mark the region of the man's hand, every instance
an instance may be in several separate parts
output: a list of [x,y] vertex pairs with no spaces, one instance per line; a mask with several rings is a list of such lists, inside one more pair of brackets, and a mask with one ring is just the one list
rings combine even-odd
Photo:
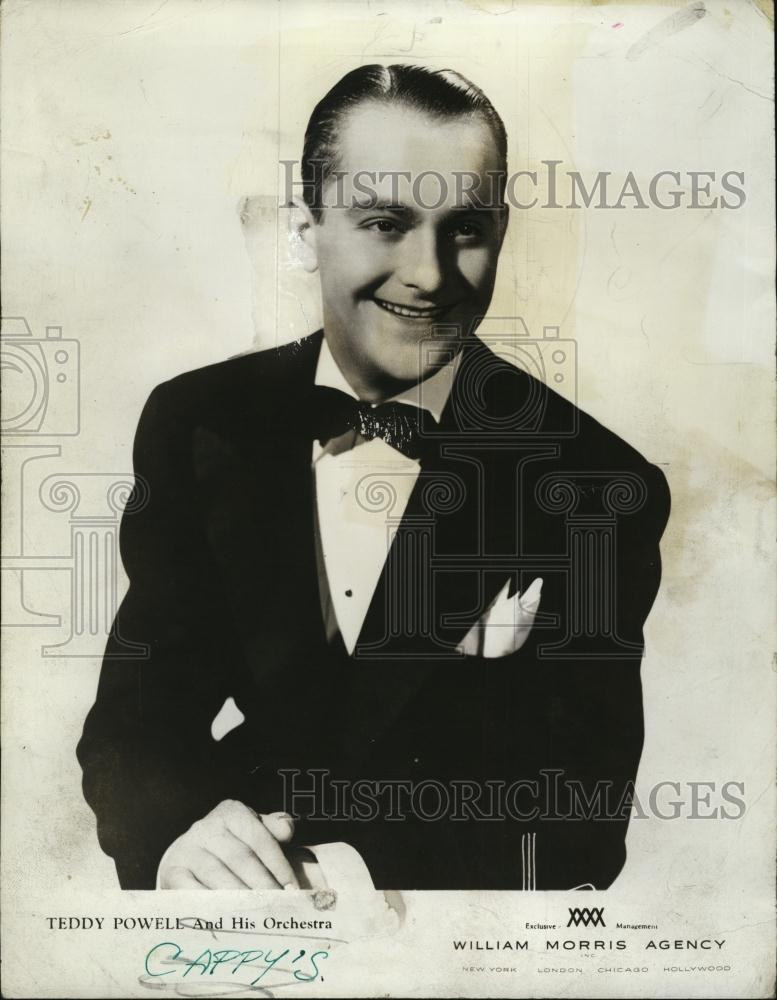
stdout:
[[299,883],[280,845],[290,841],[294,831],[293,819],[285,813],[259,815],[239,801],[224,800],[202,819],[196,822],[168,848],[159,866],[158,883],[160,889],[260,889],[298,887]]

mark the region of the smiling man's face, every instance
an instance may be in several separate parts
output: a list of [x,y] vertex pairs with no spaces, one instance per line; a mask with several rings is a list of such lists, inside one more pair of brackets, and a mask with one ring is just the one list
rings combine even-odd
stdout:
[[377,401],[429,376],[439,365],[439,355],[422,360],[421,342],[432,335],[435,326],[451,329],[451,342],[472,331],[490,304],[506,221],[506,209],[477,207],[467,192],[480,180],[479,196],[486,201],[494,175],[502,168],[489,126],[480,117],[466,116],[440,120],[406,106],[364,103],[349,114],[340,131],[338,172],[341,176],[327,179],[323,192],[324,208],[320,222],[310,224],[306,234],[320,272],[325,334],[334,357],[347,379],[362,398]]

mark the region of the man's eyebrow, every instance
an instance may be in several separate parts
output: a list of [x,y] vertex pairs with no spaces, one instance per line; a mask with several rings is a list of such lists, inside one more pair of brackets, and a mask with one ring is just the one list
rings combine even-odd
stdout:
[[[419,216],[415,207],[388,199],[378,199],[369,197],[361,201],[356,198],[352,199],[351,205],[348,209],[348,214],[359,214],[373,211],[390,213],[410,220]],[[445,215],[448,219],[470,216],[481,218],[491,215],[495,206],[487,204],[479,204],[475,199],[462,204],[451,206],[446,210]]]
[[400,215],[414,215],[414,209],[404,204],[387,199],[377,199],[369,197],[363,201],[353,198],[349,211],[385,211]]

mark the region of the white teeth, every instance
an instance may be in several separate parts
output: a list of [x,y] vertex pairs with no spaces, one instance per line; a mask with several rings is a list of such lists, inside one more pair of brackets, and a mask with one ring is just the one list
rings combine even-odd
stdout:
[[375,299],[376,303],[382,308],[394,314],[410,318],[428,318],[433,316],[439,312],[439,308],[421,309],[414,309],[407,307],[399,306],[379,299]]

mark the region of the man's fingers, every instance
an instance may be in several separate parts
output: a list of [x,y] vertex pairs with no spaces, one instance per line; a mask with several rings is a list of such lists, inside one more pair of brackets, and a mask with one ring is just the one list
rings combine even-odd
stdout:
[[215,840],[210,848],[230,870],[236,876],[250,889],[278,889],[280,884],[250,846],[233,834],[230,830],[225,828],[219,838]]
[[261,821],[268,830],[279,843],[289,843],[293,838],[295,826],[293,818],[287,813],[279,812],[268,814],[260,814]]
[[178,890],[179,889],[195,889],[202,890],[208,888],[203,883],[199,881],[191,871],[183,867],[177,866],[164,871],[160,880],[162,889]]
[[231,813],[225,819],[225,823],[230,832],[250,848],[275,879],[280,886],[292,885],[298,888],[298,881],[278,841],[260,819],[246,809]]
[[281,846],[293,838],[294,822],[287,813],[275,813],[260,817],[253,809],[236,800],[224,800],[205,817],[195,823],[170,849],[163,862],[164,871],[159,874],[164,888],[257,889],[299,887],[298,880]]
[[212,890],[221,889],[227,889],[232,890],[249,888],[221,859],[208,850],[202,849],[196,853],[192,865],[192,870],[197,879],[207,888]]

